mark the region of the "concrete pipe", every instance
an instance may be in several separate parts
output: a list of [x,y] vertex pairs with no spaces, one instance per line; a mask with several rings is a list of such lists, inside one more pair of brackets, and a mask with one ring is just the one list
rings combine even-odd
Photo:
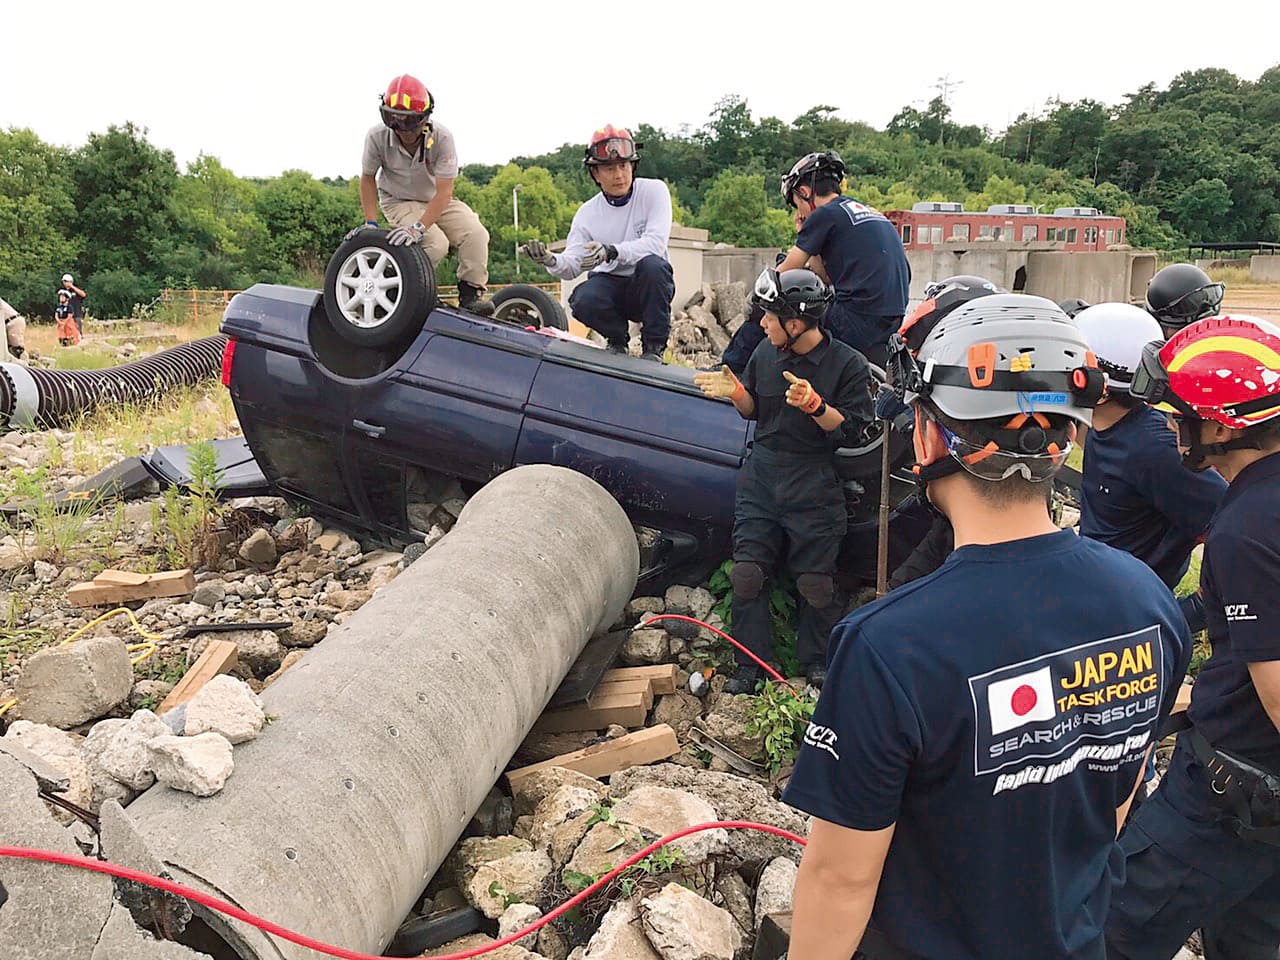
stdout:
[[14,363],[0,364],[0,429],[43,429],[63,425],[103,404],[120,404],[152,399],[177,386],[193,386],[218,375],[227,337],[218,335],[178,345],[134,362],[98,370],[68,370],[46,369]]
[[[618,621],[637,581],[639,559],[635,533],[623,510],[600,485],[569,469],[533,464],[497,477],[468,502],[453,532],[378,594],[263,694],[264,708],[274,719],[257,740],[235,748],[235,771],[221,793],[203,800],[157,785],[127,809],[146,845],[166,862],[174,877],[285,926],[349,949],[381,953],[590,638]],[[238,957],[313,959],[313,952],[268,937],[243,924],[204,917]]]

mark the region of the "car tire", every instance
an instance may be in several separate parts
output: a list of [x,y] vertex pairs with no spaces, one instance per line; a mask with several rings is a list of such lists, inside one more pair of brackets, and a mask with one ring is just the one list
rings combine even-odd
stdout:
[[[896,469],[904,465],[913,452],[910,438],[900,432],[888,430],[888,423],[876,419],[869,425],[861,443],[852,447],[840,448],[837,452],[837,474],[842,481],[855,480],[867,490],[879,490],[882,468],[882,446],[886,432],[889,438],[890,468]],[[884,372],[880,367],[870,364],[871,380],[870,387],[873,399],[886,378]]]
[[388,231],[369,229],[340,244],[326,268],[323,300],[327,319],[337,334],[345,341],[355,346],[378,348],[406,340],[417,334],[436,301],[436,286],[434,270],[418,243],[395,247],[387,242]]
[[567,319],[559,302],[544,290],[528,284],[515,284],[499,290],[490,298],[495,308],[494,319],[519,323],[523,326],[531,325],[567,330]]

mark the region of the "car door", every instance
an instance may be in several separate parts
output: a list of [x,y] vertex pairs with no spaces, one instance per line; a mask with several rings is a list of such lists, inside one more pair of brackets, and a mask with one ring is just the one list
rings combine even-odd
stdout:
[[436,310],[428,321],[428,334],[421,348],[383,376],[357,385],[352,392],[352,406],[348,424],[351,470],[357,475],[371,519],[381,530],[407,532],[406,487],[409,469],[414,467],[483,484],[512,465],[526,402],[544,344],[542,337],[508,326]]

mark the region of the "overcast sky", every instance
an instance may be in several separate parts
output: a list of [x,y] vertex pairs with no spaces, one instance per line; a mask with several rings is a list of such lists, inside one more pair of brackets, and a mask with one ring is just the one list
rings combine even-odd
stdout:
[[942,76],[951,79],[953,120],[1001,129],[1021,112],[1041,110],[1050,97],[1117,102],[1147,81],[1162,86],[1183,70],[1217,65],[1251,80],[1279,61],[1280,2],[1252,0],[1173,13],[1170,5],[1125,1],[837,3],[634,0],[619,2],[287,2],[227,0],[205,3],[0,2],[0,127],[30,127],[46,141],[78,147],[88,134],[131,119],[184,165],[205,151],[242,176],[271,176],[296,167],[322,177],[358,174],[362,134],[378,120],[378,96],[392,76],[407,71],[425,81],[439,103],[436,118],[454,132],[461,162],[495,163],[583,140],[599,125],[648,123],[671,130],[702,125],[717,98],[734,93],[746,97],[754,115],[792,119],[819,102],[834,105],[842,117],[883,127],[903,104],[927,104]]

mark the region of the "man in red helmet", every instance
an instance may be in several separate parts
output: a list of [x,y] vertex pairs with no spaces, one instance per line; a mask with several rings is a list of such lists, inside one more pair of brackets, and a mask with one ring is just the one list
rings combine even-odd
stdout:
[[1107,956],[1113,960],[1169,960],[1197,926],[1201,930],[1205,960],[1274,960],[1280,947],[1280,327],[1252,317],[1230,316],[1197,320],[1164,343],[1147,344],[1132,380],[1131,394],[1167,412],[1176,427],[1185,465],[1193,470],[1216,469],[1230,484],[1208,530],[1200,578],[1212,652],[1199,674],[1168,771],[1158,789],[1138,810],[1119,840],[1126,858],[1124,884],[1114,895],[1107,925]]
[[381,124],[370,129],[364,142],[360,195],[366,227],[377,227],[378,206],[394,228],[387,239],[394,244],[420,243],[432,266],[438,265],[452,247],[457,249],[459,306],[485,315],[493,313],[493,306],[482,298],[488,279],[488,233],[476,214],[452,193],[459,166],[451,131],[430,119],[436,103],[423,83],[408,74],[394,78],[381,98]]
[[633,176],[640,157],[630,132],[609,124],[595,132],[585,151],[584,164],[601,193],[582,204],[574,216],[564,252],[556,255],[537,239],[521,247],[521,251],[559,278],[571,281],[587,269],[591,274],[570,296],[570,308],[578,320],[605,337],[612,352],[626,354],[629,340],[629,320],[642,323],[642,358],[661,362],[668,340],[674,281],[667,249],[672,220],[670,196],[666,183],[658,179],[637,179]]

